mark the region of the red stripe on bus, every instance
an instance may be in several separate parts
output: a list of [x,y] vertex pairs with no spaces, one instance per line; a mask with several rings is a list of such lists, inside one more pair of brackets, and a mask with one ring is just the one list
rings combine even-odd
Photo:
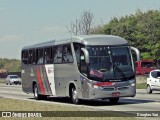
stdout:
[[115,83],[111,82],[98,82],[93,85],[97,86],[111,86]]
[[38,83],[39,83],[41,91],[42,91],[42,94],[45,94],[45,90],[43,85],[40,72],[38,66],[36,67],[37,75]]

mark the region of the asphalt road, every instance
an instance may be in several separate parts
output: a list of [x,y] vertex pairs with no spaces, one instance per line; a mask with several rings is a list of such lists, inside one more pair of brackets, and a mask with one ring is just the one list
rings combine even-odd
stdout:
[[[134,97],[121,98],[118,103],[119,104],[114,105],[110,104],[111,103],[107,100],[89,100],[91,101],[86,100],[82,101],[80,105],[77,106],[80,107],[87,107],[91,108],[104,110],[119,111],[160,111],[160,91],[158,92],[154,92],[151,94],[147,94],[145,90],[141,89],[143,90],[138,89],[137,91],[137,95]],[[0,97],[7,98],[19,99],[23,100],[36,101],[33,97],[33,94],[27,94],[22,92],[22,90],[21,85],[10,85],[0,84]],[[71,103],[69,99],[65,98],[55,98],[51,97],[46,100],[41,100],[40,102],[56,104],[61,104],[66,105],[75,106],[75,105]]]

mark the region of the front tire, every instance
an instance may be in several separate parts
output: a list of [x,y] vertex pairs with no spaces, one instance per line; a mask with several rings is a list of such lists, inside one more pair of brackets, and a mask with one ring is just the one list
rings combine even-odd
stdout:
[[12,84],[9,80],[9,84],[12,85]]
[[74,104],[79,104],[80,102],[80,100],[79,100],[77,91],[75,87],[72,87],[71,92],[71,99]]
[[150,85],[147,85],[147,93],[150,94],[152,93],[152,89],[151,89]]

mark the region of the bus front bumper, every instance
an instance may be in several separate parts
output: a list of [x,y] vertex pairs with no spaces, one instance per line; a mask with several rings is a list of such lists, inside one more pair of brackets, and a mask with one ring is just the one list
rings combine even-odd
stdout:
[[91,94],[90,98],[91,96],[91,99],[105,99],[109,98],[122,97],[134,97],[136,95],[136,91],[135,87],[127,86],[129,87],[125,87],[123,88],[121,87],[122,90],[118,90],[118,88],[111,88],[113,89],[109,88],[102,88],[104,89],[94,88],[91,93]]

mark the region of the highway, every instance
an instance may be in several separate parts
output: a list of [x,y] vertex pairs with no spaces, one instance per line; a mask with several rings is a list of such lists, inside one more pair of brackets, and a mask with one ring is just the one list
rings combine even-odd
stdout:
[[[134,97],[121,98],[118,103],[119,104],[114,105],[110,104],[111,103],[107,100],[93,100],[87,101],[89,100],[83,100],[80,105],[76,105],[79,107],[87,107],[97,109],[115,111],[160,111],[160,92],[154,92],[151,94],[147,94],[145,90],[143,89],[138,89],[137,92],[136,96]],[[0,98],[10,98],[23,100],[36,101],[33,97],[33,94],[27,94],[22,91],[22,89],[21,85],[10,85],[0,84]],[[38,102],[40,102],[56,104],[60,104],[65,105],[75,106],[75,105],[71,103],[69,99],[65,98],[55,98],[51,97],[46,100],[42,100]]]

